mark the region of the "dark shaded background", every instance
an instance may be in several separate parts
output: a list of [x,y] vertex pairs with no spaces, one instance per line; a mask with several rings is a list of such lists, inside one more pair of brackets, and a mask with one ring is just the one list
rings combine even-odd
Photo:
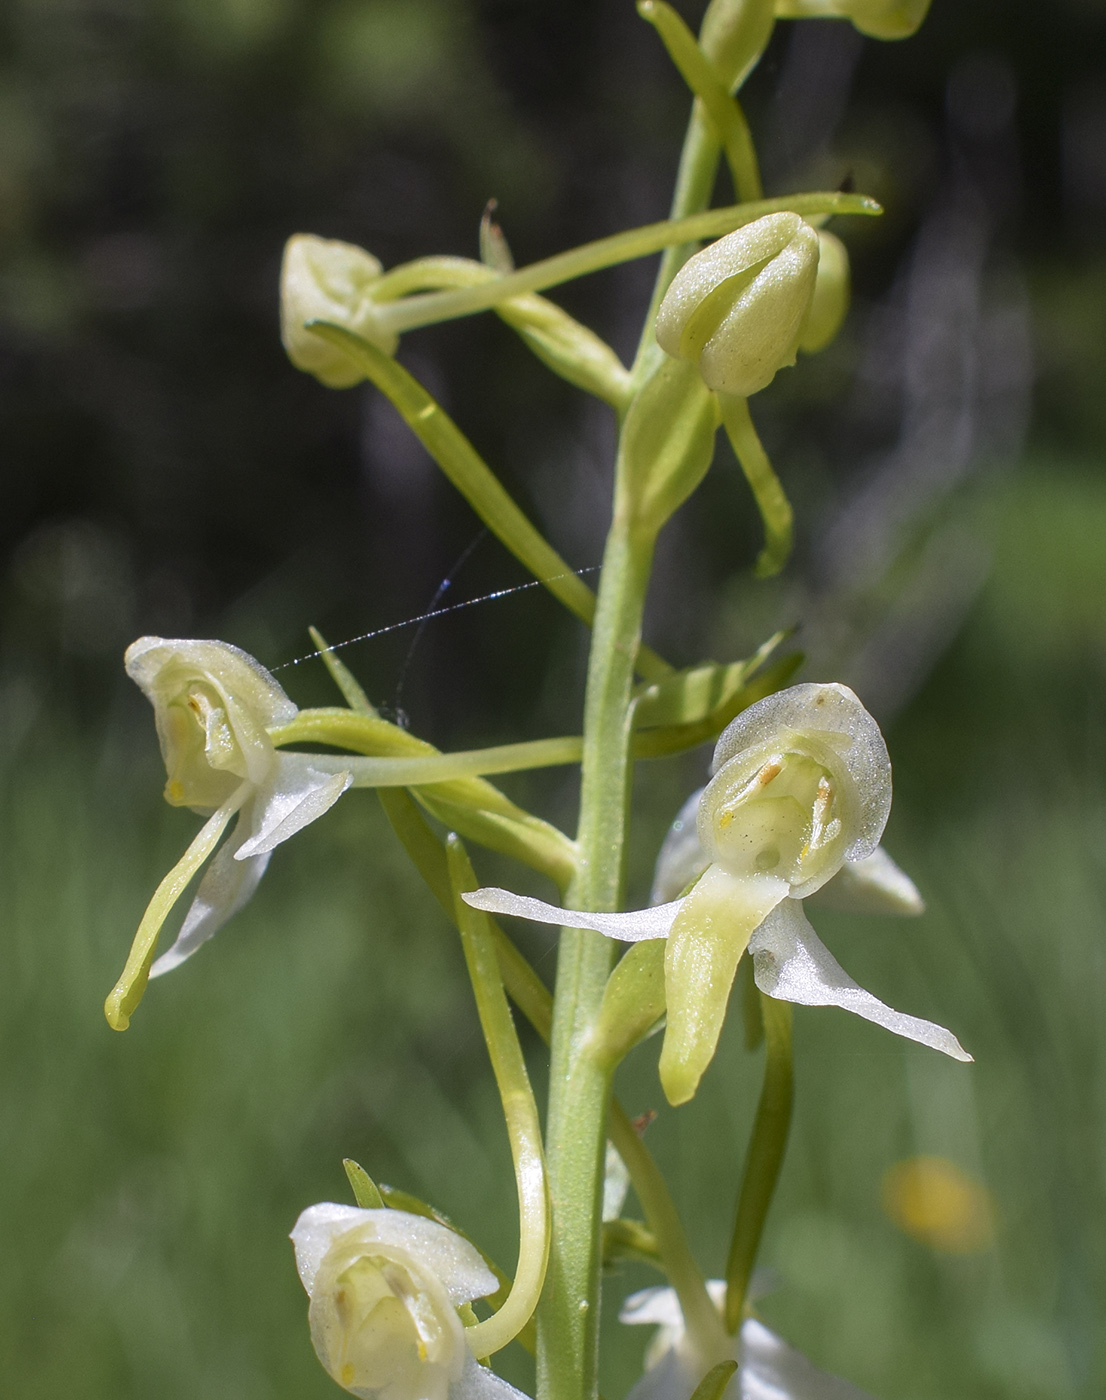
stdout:
[[[456,947],[364,794],[280,851],[257,899],[212,948],[151,993],[126,1037],[111,1036],[99,1011],[149,892],[192,835],[194,818],[165,808],[148,708],[121,674],[121,650],[140,632],[226,637],[278,667],[306,651],[309,622],[342,641],[421,613],[479,533],[476,521],[372,391],[327,392],[288,366],[277,338],[276,279],[283,239],[298,229],[365,244],[388,265],[429,252],[476,253],[479,215],[492,194],[519,262],[664,214],[688,103],[653,34],[626,3],[238,0],[13,0],[0,15],[0,919],[7,971],[0,981],[0,1376],[9,1395],[260,1400],[336,1393],[313,1359],[283,1232],[309,1201],[345,1197],[342,1154],[451,1211],[509,1266],[515,1230],[507,1154]],[[952,1025],[979,1061],[964,1072],[832,1013],[800,1015],[797,1132],[764,1252],[778,1284],[765,1313],[809,1354],[890,1400],[1067,1400],[1104,1391],[1105,1155],[1105,659],[1106,92],[1102,3],[936,3],[916,39],[882,46],[835,22],[782,24],[746,92],[770,193],[853,180],[887,205],[882,221],[840,227],[854,254],[855,310],[834,348],[778,378],[753,409],[799,513],[798,555],[780,582],[751,583],[758,527],[728,455],[663,536],[648,635],[677,662],[742,655],[776,626],[798,623],[810,677],[848,679],[889,727],[898,794],[888,842],[923,887],[931,912],[911,927],[818,918],[847,968],[894,1004]],[[439,396],[568,559],[585,569],[601,554],[613,433],[610,415],[556,381],[487,316],[407,336],[400,356]],[[444,746],[576,729],[585,639],[537,589],[434,621],[345,651],[374,698]],[[732,1035],[695,1105],[652,1129],[705,1265],[717,1271],[759,1068]],[[900,1234],[880,1210],[880,1178],[890,1163],[919,1151],[949,1156],[991,1191],[1001,1227],[989,1254],[945,1257]],[[556,294],[630,356],[653,268],[637,263]],[[665,824],[704,770],[703,753],[640,772],[632,880],[640,898]],[[517,564],[487,538],[472,550],[445,597],[462,600],[524,581]],[[611,1307],[604,1392],[617,1398],[633,1379],[643,1339],[616,1325]],[[572,784],[552,774],[510,790],[570,822]],[[620,1085],[633,1111],[660,1105],[648,1049]],[[330,696],[318,665],[278,673],[301,704]],[[611,1299],[653,1280],[632,1269],[612,1280]],[[506,1354],[504,1372],[528,1385],[526,1361]]]

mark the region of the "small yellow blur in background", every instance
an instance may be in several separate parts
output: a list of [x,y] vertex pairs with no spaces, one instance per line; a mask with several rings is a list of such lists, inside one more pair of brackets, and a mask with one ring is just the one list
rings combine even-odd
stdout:
[[993,1199],[989,1190],[948,1159],[932,1156],[918,1156],[898,1162],[885,1173],[882,1184],[882,1204],[887,1215],[903,1232],[937,1252],[964,1255],[984,1252],[994,1243],[995,1211]]

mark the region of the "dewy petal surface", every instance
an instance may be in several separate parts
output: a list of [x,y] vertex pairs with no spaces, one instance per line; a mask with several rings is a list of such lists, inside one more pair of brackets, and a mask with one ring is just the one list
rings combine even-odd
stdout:
[[352,783],[352,775],[348,770],[333,774],[313,768],[310,755],[276,753],[271,776],[259,792],[253,806],[253,824],[250,836],[239,849],[236,858],[240,860],[266,853],[324,814]]
[[149,977],[156,978],[180,965],[250,900],[269,862],[268,853],[245,860],[236,859],[237,853],[251,830],[251,803],[239,814],[234,830],[209,863],[174,944],[152,964]]
[[970,1063],[971,1059],[951,1032],[933,1023],[897,1012],[860,987],[839,965],[806,919],[800,900],[789,899],[780,904],[757,929],[750,943],[756,984],[765,994],[800,1005],[835,1006],[848,1010],[903,1037],[934,1048],[958,1060]]
[[449,1400],[529,1400],[526,1396],[490,1369],[479,1364],[470,1354],[465,1361],[460,1379],[452,1383],[449,1390]]
[[303,1210],[291,1232],[299,1275],[307,1292],[311,1294],[320,1265],[327,1253],[338,1239],[359,1228],[366,1230],[366,1241],[405,1248],[439,1277],[453,1304],[457,1305],[494,1292],[499,1285],[473,1245],[438,1222],[403,1211],[385,1208],[370,1210],[334,1203],[320,1203]]
[[620,941],[634,942],[667,937],[682,904],[681,900],[643,910],[614,913],[599,913],[564,909],[534,898],[518,895],[499,887],[486,887],[461,896],[467,904],[486,912],[514,916],[546,924],[591,930]]

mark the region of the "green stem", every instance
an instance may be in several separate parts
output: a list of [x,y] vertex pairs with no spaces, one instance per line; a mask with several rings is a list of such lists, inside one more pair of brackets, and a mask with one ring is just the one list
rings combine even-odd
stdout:
[[620,1105],[612,1102],[609,1123],[610,1138],[627,1168],[670,1282],[677,1294],[688,1335],[703,1364],[709,1366],[728,1357],[732,1349],[718,1312],[708,1294],[702,1274],[694,1259],[679,1217],[661,1172]]
[[[592,932],[565,929],[559,946],[546,1140],[555,1234],[545,1292],[538,1311],[538,1393],[541,1400],[589,1400],[597,1394],[599,1273],[601,1260],[600,1206],[611,1073],[588,1048],[615,955],[614,943]],[[652,539],[634,538],[624,512],[616,512],[605,550],[589,666],[585,715],[578,872],[567,895],[570,908],[617,910],[622,890],[625,823],[631,776],[633,659],[639,644],[644,599],[652,560]]]
[[727,1331],[735,1334],[741,1325],[747,1292],[768,1211],[776,1187],[788,1137],[793,1099],[792,1013],[789,1003],[760,994],[766,1046],[765,1075],[740,1188],[733,1236],[726,1271],[727,1288],[725,1318]]
[[[739,204],[643,226],[588,243],[528,266],[489,283],[451,291],[412,296],[396,302],[379,303],[376,317],[382,329],[394,334],[491,309],[498,303],[527,292],[543,290],[617,264],[644,257],[674,246],[721,236],[772,212],[792,211],[804,216],[842,214],[878,214],[882,209],[871,197],[837,192],[813,192]],[[692,161],[681,161],[681,179],[687,188],[677,190],[677,197],[705,205],[713,186],[713,168],[707,180],[703,155],[696,155]],[[703,120],[693,121],[697,143],[705,143],[715,169],[721,145]]]

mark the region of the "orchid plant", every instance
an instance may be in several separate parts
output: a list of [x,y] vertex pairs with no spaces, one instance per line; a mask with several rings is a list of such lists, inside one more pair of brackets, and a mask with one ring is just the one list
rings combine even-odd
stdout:
[[[791,1005],[840,1007],[963,1061],[969,1058],[950,1031],[888,1007],[843,971],[806,918],[806,903],[911,916],[922,909],[917,889],[879,844],[891,804],[891,767],[881,731],[858,697],[841,684],[790,684],[801,657],[781,654],[778,635],[746,659],[676,669],[642,642],[643,609],[658,533],[709,471],[722,426],[750,485],[765,533],[756,573],[778,573],[791,550],[792,508],[755,430],[748,400],[785,367],[831,342],[848,308],[848,255],[827,220],[878,215],[874,200],[840,190],[764,198],[753,140],[736,94],[766,47],[777,18],[838,17],[877,39],[905,38],[921,23],[928,0],[711,0],[697,38],[664,0],[638,0],[694,96],[670,216],[516,270],[503,233],[485,214],[478,260],[433,255],[390,269],[356,246],[299,234],[287,243],[281,282],[282,339],[293,364],[335,390],[369,382],[386,397],[489,529],[592,633],[581,734],[444,754],[381,714],[319,634],[314,641],[345,703],[301,711],[260,663],[224,642],[141,638],[127,651],[126,668],[151,702],[168,777],[165,798],[206,818],[198,835],[155,893],[105,1011],[112,1027],[125,1030],[150,980],[179,966],[250,899],[276,846],[325,814],[349,787],[374,787],[399,840],[458,931],[502,1104],[516,1172],[520,1241],[513,1275],[504,1272],[433,1206],[373,1181],[358,1163],[345,1163],[356,1203],[309,1205],[291,1232],[314,1346],[328,1374],[351,1394],[388,1400],[504,1400],[517,1393],[491,1369],[493,1356],[515,1339],[536,1354],[537,1400],[596,1400],[602,1267],[630,1256],[656,1267],[666,1282],[627,1301],[621,1320],[659,1328],[632,1400],[843,1399],[860,1393],[816,1368],[756,1318],[749,1284],[787,1141],[792,1092]],[[445,410],[394,356],[406,332],[493,310],[552,371],[611,407],[619,429],[610,527],[596,594],[541,536]],[[617,1066],[660,1029],[659,1081],[671,1106],[689,1102],[712,1063],[742,959],[752,960],[748,1029],[766,1044],[763,1089],[747,1151],[725,1279],[705,1280],[647,1142],[611,1093]],[[716,741],[710,781],[683,806],[659,855],[651,907],[623,908],[629,800],[635,764]],[[660,269],[633,366],[542,293],[597,269],[660,252]],[[489,780],[495,774],[561,764],[580,765],[580,815],[574,837],[514,803]],[[481,885],[466,846],[496,851],[550,881],[556,903]],[[556,984],[552,994],[492,914],[560,926]],[[511,1002],[550,1046],[549,1100],[540,1114],[519,1043]],[[173,945],[156,958],[160,931],[174,905],[206,865]],[[737,202],[708,207],[724,156]],[[622,1216],[627,1181],[633,1185],[644,1219]]]

